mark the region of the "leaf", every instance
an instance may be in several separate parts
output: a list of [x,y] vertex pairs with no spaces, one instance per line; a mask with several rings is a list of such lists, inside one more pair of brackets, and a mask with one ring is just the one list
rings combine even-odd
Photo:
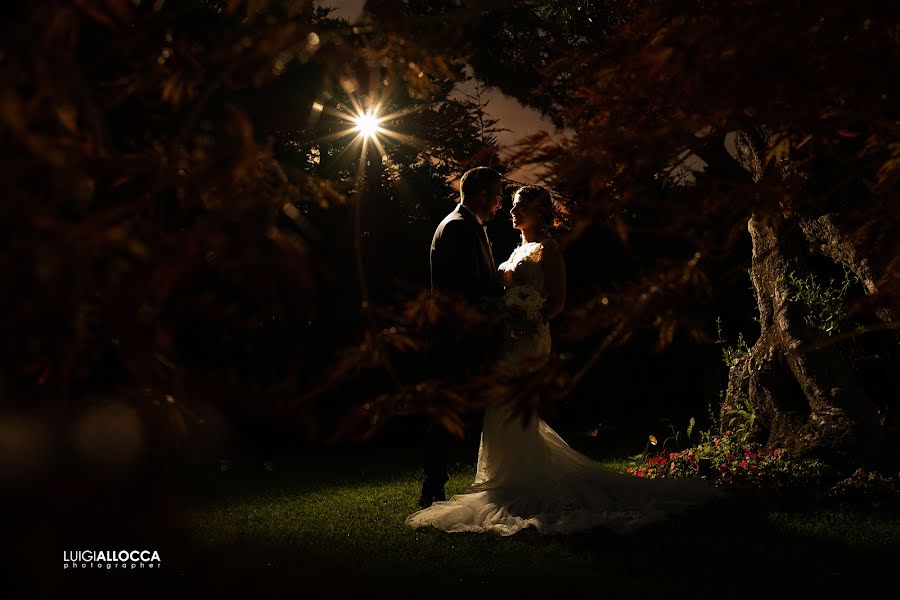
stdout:
[[0,119],[11,129],[18,132],[24,132],[26,125],[24,113],[24,105],[21,99],[17,96],[7,91],[0,99]]
[[797,144],[796,149],[800,149],[801,148],[809,142],[813,137],[811,134],[808,134]]
[[455,436],[460,439],[464,438],[464,431],[462,423],[457,415],[446,415],[441,417],[441,422],[442,426]]
[[624,219],[619,216],[617,216],[615,220],[615,226],[616,232],[619,237],[621,241],[623,246],[628,246],[629,234],[629,229]]
[[182,434],[187,433],[187,425],[179,407],[172,407],[170,413],[172,420]]
[[148,247],[141,241],[137,239],[133,238],[128,241],[127,246],[130,252],[135,256],[139,258],[147,258],[150,254]]
[[777,142],[772,145],[766,154],[763,168],[767,168],[772,159],[780,160],[783,158],[789,158],[791,145],[790,140],[787,136],[783,136],[779,137],[776,137]]
[[176,106],[180,101],[183,90],[183,83],[176,75],[165,80],[161,94],[162,100],[170,103]]
[[77,113],[75,108],[69,103],[58,105],[56,109],[56,114],[59,121],[72,135],[77,134]]
[[678,323],[674,320],[670,320],[663,323],[659,329],[658,348],[660,349],[664,349],[670,345],[674,338],[675,331]]

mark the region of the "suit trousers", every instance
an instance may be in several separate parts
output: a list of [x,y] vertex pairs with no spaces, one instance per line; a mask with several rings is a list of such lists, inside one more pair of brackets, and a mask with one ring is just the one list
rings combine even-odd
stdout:
[[480,440],[485,410],[467,411],[461,415],[464,425],[465,438],[461,440],[448,431],[440,422],[430,418],[425,430],[424,451],[424,476],[423,489],[429,490],[442,489],[449,478],[447,466],[449,453],[454,447]]

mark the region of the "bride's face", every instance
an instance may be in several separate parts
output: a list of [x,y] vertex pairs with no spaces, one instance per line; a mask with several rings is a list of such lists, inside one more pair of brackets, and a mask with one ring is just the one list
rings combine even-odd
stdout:
[[513,204],[510,212],[512,219],[512,226],[516,229],[522,230],[531,229],[537,226],[539,219],[538,213],[532,203],[526,200],[520,200],[519,194],[516,194],[513,199]]

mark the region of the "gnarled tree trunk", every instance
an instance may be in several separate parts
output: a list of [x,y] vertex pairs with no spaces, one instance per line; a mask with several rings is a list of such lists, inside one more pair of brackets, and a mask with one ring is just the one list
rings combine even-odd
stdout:
[[[832,260],[855,263],[855,272],[870,269],[840,237],[831,220],[813,222],[781,215],[753,216],[748,223],[753,245],[752,280],[757,296],[761,334],[749,353],[732,364],[722,415],[727,415],[744,401],[748,401],[757,412],[756,435],[770,447],[784,447],[801,456],[816,456],[832,462],[842,462],[876,457],[883,442],[883,434],[878,421],[875,405],[865,391],[849,362],[836,344],[824,344],[829,334],[809,324],[805,318],[810,308],[794,298],[787,279],[789,271],[801,279],[814,274],[807,258],[809,249],[829,248],[835,251],[825,253]],[[859,272],[867,288],[874,284],[871,272]]]

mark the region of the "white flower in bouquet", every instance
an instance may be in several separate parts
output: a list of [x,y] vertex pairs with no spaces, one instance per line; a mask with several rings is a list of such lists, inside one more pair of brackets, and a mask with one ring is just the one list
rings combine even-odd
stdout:
[[545,299],[534,286],[526,285],[521,285],[510,288],[506,292],[504,298],[504,305],[514,316],[532,321],[536,321],[541,319]]

